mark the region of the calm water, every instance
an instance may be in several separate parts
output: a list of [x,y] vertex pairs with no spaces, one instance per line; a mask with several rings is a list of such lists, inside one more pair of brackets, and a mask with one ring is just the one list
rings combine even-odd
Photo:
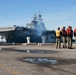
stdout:
[[48,63],[53,64],[57,64],[57,60],[53,60],[46,58],[24,58],[26,59],[22,59],[26,62],[27,62],[35,64],[43,64]]
[[74,44],[76,44],[76,42],[71,42]]

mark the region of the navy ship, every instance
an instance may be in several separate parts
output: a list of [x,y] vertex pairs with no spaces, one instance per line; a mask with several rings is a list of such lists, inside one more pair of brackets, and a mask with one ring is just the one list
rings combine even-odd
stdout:
[[56,38],[55,37],[55,31],[53,30],[47,30],[45,27],[45,25],[42,18],[42,16],[39,12],[39,15],[34,14],[34,16],[31,22],[26,24],[26,26],[24,27],[14,25],[14,27],[12,28],[6,28],[5,30],[1,30],[0,28],[0,33],[1,39],[4,39],[5,37],[6,42],[9,43],[26,43],[27,41],[27,37],[30,37],[30,42],[33,43],[41,43],[42,41],[42,36],[45,36],[45,38],[46,36],[45,43],[55,43]]

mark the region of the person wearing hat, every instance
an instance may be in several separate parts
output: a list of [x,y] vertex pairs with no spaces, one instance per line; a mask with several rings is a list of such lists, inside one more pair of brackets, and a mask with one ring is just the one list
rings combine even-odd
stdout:
[[61,47],[61,41],[60,43],[61,39],[61,34],[60,27],[58,27],[58,29],[56,31],[56,48],[60,49]]
[[61,31],[62,35],[62,36],[63,48],[66,48],[66,31],[64,26]]

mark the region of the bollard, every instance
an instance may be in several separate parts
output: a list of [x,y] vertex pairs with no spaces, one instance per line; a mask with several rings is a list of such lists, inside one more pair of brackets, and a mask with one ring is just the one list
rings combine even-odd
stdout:
[[27,42],[29,45],[30,41],[30,37],[27,37]]

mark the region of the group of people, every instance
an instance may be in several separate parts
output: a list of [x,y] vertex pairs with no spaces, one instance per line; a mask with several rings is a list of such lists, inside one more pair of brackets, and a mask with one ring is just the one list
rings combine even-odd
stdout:
[[71,26],[66,27],[68,28],[63,27],[61,30],[59,26],[58,29],[56,31],[56,48],[59,49],[61,48],[61,40],[63,44],[62,47],[63,48],[73,49],[72,44],[73,34],[75,38],[75,42],[76,40],[76,27],[73,31]]

